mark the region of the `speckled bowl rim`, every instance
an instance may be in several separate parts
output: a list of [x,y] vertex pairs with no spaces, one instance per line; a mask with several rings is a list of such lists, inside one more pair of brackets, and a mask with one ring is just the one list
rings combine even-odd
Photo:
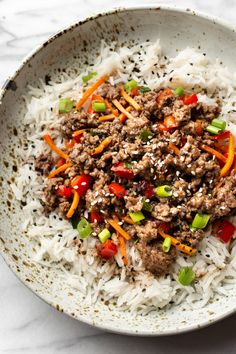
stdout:
[[[192,16],[196,16],[213,24],[221,26],[235,33],[236,33],[236,26],[231,25],[226,21],[214,16],[209,15],[197,10],[192,10],[189,8],[183,8],[175,6],[161,5],[157,4],[150,4],[113,8],[107,11],[103,11],[95,15],[87,17],[83,20],[73,22],[51,36],[45,41],[38,45],[24,57],[17,69],[6,80],[0,90],[0,105],[3,100],[6,92],[11,88],[11,85],[17,77],[25,65],[47,45],[54,41],[56,38],[61,36],[70,30],[74,28],[101,17],[122,12],[130,12],[138,10],[146,10],[167,11],[185,14]],[[72,316],[68,311],[63,309],[63,313],[74,319],[84,323],[92,327],[95,327],[102,330],[119,334],[135,336],[152,337],[173,335],[185,333],[206,327],[228,317],[236,312],[236,308],[234,308],[225,312],[223,315],[219,315],[210,320],[208,318],[200,325],[197,323],[186,328],[177,330],[171,330],[159,331],[155,333],[143,331],[138,332],[130,330],[130,331],[110,327],[105,324],[94,324],[91,320]],[[8,254],[6,253],[0,252],[1,255],[10,269],[23,284],[42,300],[52,307],[56,309],[55,305],[43,295],[35,292],[29,283],[25,281],[21,274],[16,272],[11,265],[11,262],[8,258]]]

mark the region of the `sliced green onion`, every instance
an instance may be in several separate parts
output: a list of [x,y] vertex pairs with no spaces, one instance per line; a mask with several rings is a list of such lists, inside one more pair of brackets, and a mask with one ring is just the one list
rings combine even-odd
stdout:
[[124,162],[124,168],[128,169],[132,169],[133,165],[132,163],[128,162]]
[[162,246],[162,250],[166,253],[168,253],[170,249],[171,245],[171,237],[166,237],[163,242]]
[[61,98],[59,101],[59,113],[69,113],[72,109],[74,105],[74,101],[69,98]]
[[198,229],[202,229],[206,227],[208,222],[210,218],[210,215],[206,214],[203,214],[197,213],[195,216],[191,226],[194,228]]
[[222,130],[225,130],[226,126],[226,121],[225,121],[218,119],[214,119],[211,121],[211,125],[218,128]]
[[79,222],[77,226],[77,229],[79,233],[80,237],[80,238],[84,239],[88,237],[92,232],[92,228],[88,221],[84,218],[82,218]]
[[159,197],[165,198],[167,197],[171,197],[172,195],[172,188],[168,185],[164,185],[157,187],[155,190],[155,194]]
[[148,87],[146,86],[142,86],[139,88],[139,92],[142,93],[150,92],[152,90]]
[[174,93],[176,96],[180,96],[180,97],[184,95],[185,91],[183,87],[177,87],[174,92]]
[[137,82],[135,80],[132,80],[128,81],[125,85],[125,91],[128,93],[132,90],[136,88],[137,86]]
[[149,130],[143,129],[140,134],[140,138],[143,142],[147,142],[149,140],[153,137],[154,133]]
[[82,81],[85,83],[86,83],[90,80],[95,76],[97,75],[97,72],[89,72],[88,74],[82,77]]
[[103,102],[96,101],[92,101],[92,109],[96,112],[105,112],[106,110],[106,104]]
[[148,212],[152,212],[153,208],[153,205],[151,204],[152,203],[146,202],[144,199],[142,209]]
[[211,133],[215,135],[217,135],[221,133],[222,131],[222,129],[220,129],[212,125],[208,125],[205,129],[207,131],[210,133]]
[[102,243],[104,243],[109,237],[110,239],[111,234],[109,230],[106,228],[102,230],[98,235],[99,238]]
[[139,212],[129,212],[129,215],[134,223],[140,222],[140,221],[145,219],[145,217],[141,211]]
[[195,272],[191,269],[193,268],[186,267],[182,267],[179,272],[178,279],[179,283],[185,286],[186,286],[190,285],[195,278],[196,277]]

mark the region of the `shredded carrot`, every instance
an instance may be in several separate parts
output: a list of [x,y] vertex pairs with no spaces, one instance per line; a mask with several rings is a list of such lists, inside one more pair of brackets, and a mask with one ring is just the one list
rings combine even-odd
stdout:
[[85,91],[81,99],[77,102],[76,107],[77,110],[81,107],[96,89],[100,86],[107,80],[108,80],[108,76],[107,75],[103,75],[105,76],[102,76],[93,84]]
[[108,109],[110,109],[113,115],[114,114],[117,118],[119,114],[117,109],[114,109],[110,103],[107,99],[105,99],[105,103]]
[[230,169],[234,161],[235,144],[234,137],[231,132],[230,135],[229,140],[229,144],[228,155],[227,160],[224,166],[221,170],[220,172],[220,176],[222,177],[226,176]]
[[179,155],[180,151],[178,147],[174,144],[170,142],[169,144],[169,148],[177,155]]
[[[120,122],[123,123],[126,121],[127,117],[124,113],[121,113],[119,116]],[[130,112],[132,109],[131,105],[130,107],[129,105],[126,109],[127,112]]]
[[128,216],[122,216],[122,218],[121,216],[122,220],[131,225],[135,224],[132,219]]
[[79,202],[79,196],[78,192],[73,189],[72,190],[73,196],[73,200],[69,210],[68,211],[66,215],[67,218],[71,218],[73,215],[75,211],[78,206]]
[[170,237],[172,245],[173,245],[178,249],[183,252],[187,254],[192,255],[196,253],[197,249],[195,249],[189,246],[185,245],[181,243],[175,238],[169,235],[162,231],[163,230],[158,229],[158,233],[164,238]]
[[68,160],[68,155],[65,153],[59,148],[55,145],[50,135],[47,134],[43,136],[44,141],[47,143],[50,148],[60,156],[66,160],[67,158]]
[[117,236],[118,236],[119,246],[120,251],[124,265],[126,266],[128,263],[127,255],[126,250],[126,243],[124,237],[122,236],[118,233]]
[[83,130],[78,130],[74,132],[73,131],[72,137],[75,137],[84,133],[86,131],[82,129]]
[[127,240],[130,240],[130,237],[126,231],[122,229],[120,225],[118,223],[117,219],[113,218],[114,219],[108,219],[107,222],[122,236]]
[[141,110],[141,108],[139,104],[130,96],[126,93],[124,89],[122,88],[121,92],[121,96],[132,106],[137,110],[139,110],[137,111]]
[[65,143],[65,148],[68,150],[74,147],[75,143],[76,143],[74,139],[69,139],[71,140],[66,140]]
[[72,166],[72,163],[66,163],[62,165],[56,169],[50,172],[48,176],[49,179],[54,177],[60,173],[65,171],[68,168]]
[[92,154],[92,156],[95,156],[103,152],[104,149],[111,143],[112,139],[111,137],[106,137],[108,138],[104,139],[94,151]]
[[225,163],[227,159],[226,158],[225,156],[216,150],[204,144],[202,144],[201,147],[201,149],[215,156],[220,160]]
[[117,99],[116,99],[112,101],[114,105],[118,108],[118,110],[124,114],[127,118],[134,119],[134,118],[129,112],[129,111],[122,106]]
[[109,115],[100,116],[98,120],[100,121],[98,122],[113,121],[115,119],[115,115],[113,114],[107,114]]

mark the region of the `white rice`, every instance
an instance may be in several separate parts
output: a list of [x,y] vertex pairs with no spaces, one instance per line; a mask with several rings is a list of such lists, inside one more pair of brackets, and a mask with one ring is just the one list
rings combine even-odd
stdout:
[[[36,244],[36,252],[33,256],[34,260],[49,267],[57,267],[62,270],[61,277],[73,287],[82,293],[89,304],[98,301],[116,301],[118,308],[144,314],[158,308],[162,308],[171,303],[178,304],[184,301],[190,308],[201,307],[208,303],[215,294],[227,295],[227,290],[235,286],[236,278],[236,239],[230,244],[225,244],[210,234],[204,238],[200,247],[201,253],[191,257],[185,257],[180,254],[172,268],[171,274],[166,277],[155,278],[144,270],[141,259],[132,242],[128,243],[128,252],[130,265],[138,272],[131,282],[126,276],[126,270],[123,266],[120,254],[118,253],[113,264],[107,262],[103,264],[96,255],[96,249],[97,236],[91,236],[81,244],[81,250],[86,250],[86,254],[78,256],[73,238],[78,236],[77,231],[72,229],[70,222],[63,220],[55,213],[51,213],[48,217],[44,216],[43,209],[39,200],[43,198],[42,190],[42,177],[37,175],[34,170],[33,157],[38,155],[46,148],[41,138],[44,133],[58,121],[57,113],[59,96],[71,97],[77,99],[81,96],[82,79],[83,73],[72,79],[67,73],[63,73],[60,78],[60,83],[51,82],[50,86],[40,81],[38,87],[29,87],[29,92],[25,99],[27,106],[27,112],[23,121],[27,126],[29,147],[27,152],[18,148],[19,158],[29,162],[24,164],[20,169],[16,182],[11,185],[12,190],[17,200],[25,200],[23,230],[27,232]],[[175,57],[167,59],[162,53],[159,40],[154,43],[147,42],[128,48],[115,48],[115,43],[112,50],[102,41],[100,54],[91,70],[112,75],[110,79],[111,84],[128,81],[131,77],[153,89],[160,86],[176,87],[180,85],[196,91],[200,101],[210,104],[215,102],[216,97],[223,99],[222,118],[228,122],[232,131],[236,132],[235,125],[235,105],[236,99],[235,74],[230,73],[226,67],[222,66],[218,60],[211,62],[204,54],[193,48],[186,48]],[[197,275],[197,279],[191,286],[185,287],[180,285],[177,281],[178,272],[181,266],[191,266]],[[207,93],[208,97],[204,94],[203,89]],[[134,67],[140,69],[134,71]]]

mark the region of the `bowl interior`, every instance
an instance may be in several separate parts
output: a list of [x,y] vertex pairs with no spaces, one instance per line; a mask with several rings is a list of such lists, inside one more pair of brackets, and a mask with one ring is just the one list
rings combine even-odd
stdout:
[[1,124],[0,137],[1,152],[0,156],[1,170],[0,183],[2,189],[0,211],[0,249],[6,261],[19,278],[43,299],[57,308],[78,319],[105,329],[125,333],[145,335],[155,335],[177,333],[206,325],[234,311],[236,300],[236,288],[226,297],[216,296],[212,302],[202,309],[188,310],[185,304],[154,312],[145,317],[136,317],[131,314],[118,311],[114,305],[109,307],[100,304],[90,305],[84,302],[83,295],[76,291],[60,280],[58,269],[49,272],[45,267],[33,262],[31,258],[34,246],[26,234],[22,233],[19,226],[22,221],[22,204],[15,200],[10,185],[14,179],[22,160],[17,153],[17,147],[25,145],[25,128],[21,122],[26,109],[22,95],[26,94],[28,84],[36,87],[39,83],[39,78],[46,79],[50,77],[57,79],[64,68],[70,68],[72,76],[87,68],[88,63],[92,62],[98,53],[101,39],[105,39],[107,43],[116,41],[118,45],[124,45],[128,46],[136,42],[160,38],[164,53],[171,56],[187,46],[194,46],[199,48],[213,58],[217,57],[233,71],[235,67],[236,47],[236,36],[233,30],[219,23],[197,15],[189,11],[183,12],[166,8],[151,9],[135,9],[116,11],[77,24],[53,37],[36,51],[23,65],[12,80],[6,82],[0,105],[0,120]]

